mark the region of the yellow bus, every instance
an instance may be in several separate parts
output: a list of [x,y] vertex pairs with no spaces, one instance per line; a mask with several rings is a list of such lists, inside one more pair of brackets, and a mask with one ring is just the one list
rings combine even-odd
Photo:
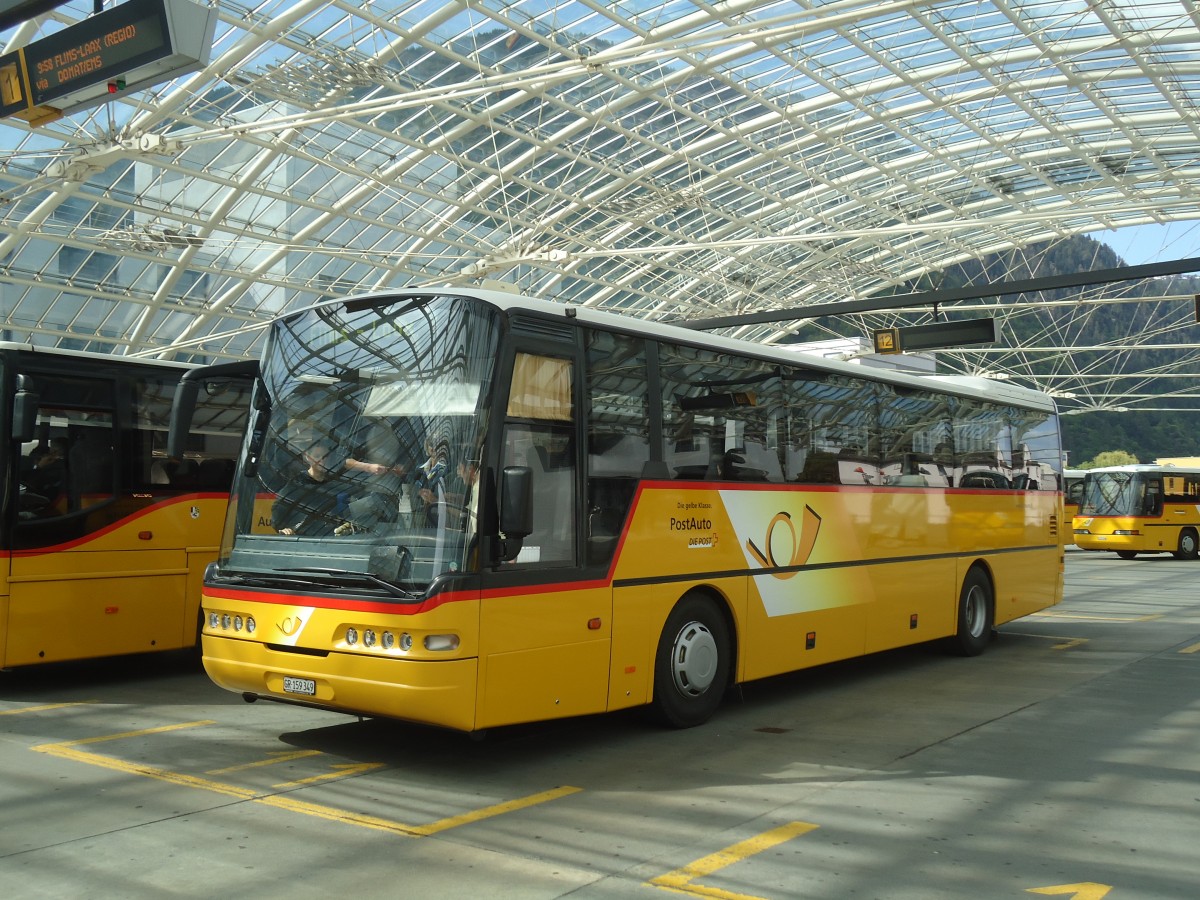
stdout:
[[198,639],[200,591],[204,567],[216,558],[233,469],[249,402],[244,387],[210,393],[198,406],[186,456],[172,461],[163,451],[176,383],[190,367],[0,342],[0,389],[3,393],[4,485],[0,547],[6,562],[0,575],[0,668],[194,646]]
[[1071,522],[1078,511],[1082,495],[1086,470],[1079,470],[1069,469],[1064,471],[1064,522]]
[[1200,531],[1200,468],[1153,465],[1129,465],[1087,470],[1079,509],[1073,520],[1074,542],[1085,550],[1110,550],[1124,559],[1133,559],[1140,553],[1170,553],[1179,559],[1195,560],[1198,555],[1198,535]]
[[591,310],[486,291],[439,289],[362,296],[320,304],[277,319],[266,343],[219,559],[205,575],[203,663],[213,681],[251,701],[262,698],[472,730],[649,705],[669,725],[686,728],[710,718],[730,685],[905,645],[939,640],[965,656],[983,652],[996,625],[1056,604],[1062,591],[1060,440],[1055,406],[1042,394],[984,380],[913,376],[836,362]]

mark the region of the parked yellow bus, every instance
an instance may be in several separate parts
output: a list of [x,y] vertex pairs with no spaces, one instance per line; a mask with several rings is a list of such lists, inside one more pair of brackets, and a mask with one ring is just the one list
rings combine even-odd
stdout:
[[1153,465],[1129,465],[1087,470],[1079,509],[1073,520],[1074,543],[1085,550],[1114,550],[1122,559],[1133,559],[1140,553],[1170,553],[1179,559],[1196,559],[1198,555],[1198,535],[1200,531],[1200,468]]
[[234,464],[248,407],[245,387],[210,393],[197,407],[187,454],[170,460],[163,451],[175,385],[190,367],[0,342],[0,390],[3,396],[4,470],[0,549],[6,561],[0,573],[0,668],[195,646],[198,636],[200,591],[204,568],[216,558]]
[[1062,591],[1060,439],[1054,403],[1042,394],[984,380],[916,376],[846,364],[600,312],[487,291],[442,289],[370,295],[326,302],[275,321],[265,349],[219,559],[205,575],[203,661],[214,682],[251,700],[262,698],[474,731],[496,726],[650,705],[668,724],[685,728],[710,718],[730,685],[910,644],[939,640],[966,656],[983,652],[996,625],[1056,604]]
[[1078,511],[1082,495],[1086,470],[1064,470],[1064,522],[1071,522]]

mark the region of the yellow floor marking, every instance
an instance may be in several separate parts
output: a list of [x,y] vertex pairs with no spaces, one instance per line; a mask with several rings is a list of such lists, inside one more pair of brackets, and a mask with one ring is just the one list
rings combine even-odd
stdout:
[[480,809],[444,819],[416,829],[417,834],[425,836],[506,813],[519,810],[581,792],[583,788],[568,786],[564,786],[515,800],[504,802]]
[[212,720],[200,720],[195,722],[181,723],[109,735],[64,742],[57,744],[41,745],[31,749],[41,752],[48,752],[50,748],[59,747],[72,747],[123,739],[167,732],[189,728],[217,724]]
[[1197,643],[1182,649],[1178,652],[1188,654],[1200,652],[1200,643]]
[[731,900],[760,900],[751,896],[690,883],[695,879],[709,875],[721,869],[816,829],[818,825],[801,822],[791,822],[738,843],[670,872],[652,879],[647,884],[680,893]]
[[1058,641],[1051,649],[1060,650],[1070,649],[1088,643],[1088,639],[1081,638],[1038,634],[1010,631],[1006,631],[1005,634],[1035,638],[1046,639]]
[[0,716],[5,715],[10,715],[58,709],[94,703],[96,701],[80,701],[76,702],[67,702],[41,705],[0,711]]
[[[134,763],[78,749],[80,746],[213,724],[212,719],[51,744],[38,745],[30,749],[60,758],[165,782],[173,785],[198,789],[297,813],[405,836],[421,837],[508,812],[521,809],[581,791],[575,787],[563,787],[444,819],[420,827],[296,799],[289,795],[264,795],[251,789],[142,764]],[[347,778],[345,771],[336,774]],[[373,768],[383,764],[366,764]]]
[[360,764],[338,764],[333,766],[335,771],[302,779],[275,784],[272,788],[287,788],[317,783],[322,781],[345,777],[384,767],[384,763],[362,763]]
[[1078,646],[1088,643],[1088,639],[1078,638],[1057,638],[1061,641],[1050,649],[1061,650],[1072,649]]
[[205,774],[210,775],[224,774],[258,768],[307,757],[322,755],[320,750],[300,750],[298,751],[284,751],[269,754],[269,759],[212,770],[208,770]]
[[1077,883],[1038,888],[1027,889],[1026,893],[1033,893],[1047,895],[1073,894],[1073,900],[1100,900],[1112,890],[1112,886],[1095,883]]

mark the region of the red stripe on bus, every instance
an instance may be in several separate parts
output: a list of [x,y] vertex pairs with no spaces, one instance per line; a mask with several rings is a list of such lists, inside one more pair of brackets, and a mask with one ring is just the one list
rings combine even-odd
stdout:
[[[190,494],[164,499],[103,527],[74,540],[37,549],[14,550],[5,555],[16,557],[29,557],[50,554],[79,547],[124,527],[152,513],[175,505],[179,505],[201,499],[228,500],[228,494],[219,492],[198,492]],[[87,510],[81,510],[78,514],[86,514]]]

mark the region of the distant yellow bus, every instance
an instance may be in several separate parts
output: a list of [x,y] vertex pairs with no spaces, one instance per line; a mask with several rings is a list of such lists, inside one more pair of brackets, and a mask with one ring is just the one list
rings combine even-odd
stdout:
[[695,726],[713,715],[730,685],[900,646],[939,640],[966,656],[983,652],[996,625],[1056,604],[1062,595],[1061,452],[1055,406],[1042,394],[988,381],[884,372],[589,310],[485,291],[430,290],[355,297],[292,313],[275,322],[265,349],[220,557],[205,577],[203,660],[214,682],[246,696],[472,730],[649,705],[670,726]]
[[1172,553],[1177,559],[1197,559],[1200,528],[1200,468],[1151,465],[1129,465],[1087,470],[1079,508],[1073,520],[1073,534],[1076,545],[1087,550],[1110,550],[1125,559],[1133,559],[1140,553]]
[[[1064,522],[1070,523],[1077,513],[1079,506],[1084,484],[1085,470],[1064,470]],[[1068,538],[1070,537],[1068,528]]]
[[167,425],[176,384],[189,367],[0,342],[4,485],[0,583],[0,668],[187,647],[197,643],[203,569],[216,557],[234,464],[249,406],[244,388],[212,392],[196,409],[187,455],[174,461],[165,455]]

